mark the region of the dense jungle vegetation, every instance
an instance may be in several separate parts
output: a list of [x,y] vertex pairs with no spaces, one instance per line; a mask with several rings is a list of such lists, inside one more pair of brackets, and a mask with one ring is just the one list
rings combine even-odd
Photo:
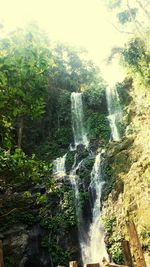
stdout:
[[[131,211],[131,218],[135,217],[136,223],[142,226],[138,229],[142,243],[142,247],[147,256],[149,237],[149,226],[147,215],[141,208],[143,200],[147,209],[147,202],[143,198],[142,193],[137,185],[137,193],[141,198],[141,202],[134,206],[134,192],[135,186],[132,178],[136,172],[142,177],[147,189],[149,166],[149,128],[150,96],[150,36],[149,29],[138,18],[138,12],[144,12],[149,21],[149,15],[140,0],[139,5],[132,8],[128,5],[128,9],[124,10],[121,5],[123,1],[107,1],[110,9],[115,11],[122,31],[127,31],[130,27],[131,33],[124,47],[115,47],[111,52],[108,61],[111,61],[116,54],[120,55],[121,63],[126,71],[126,77],[124,81],[116,84],[117,91],[119,95],[123,114],[122,123],[118,125],[122,139],[119,143],[109,142],[111,136],[109,124],[105,91],[107,86],[98,67],[91,61],[86,59],[86,51],[49,40],[45,33],[33,24],[24,29],[19,29],[1,37],[0,42],[0,186],[1,201],[0,206],[1,231],[0,238],[6,240],[4,251],[4,259],[5,267],[28,266],[37,266],[35,255],[41,257],[40,267],[49,265],[42,265],[42,257],[53,266],[67,264],[70,259],[76,259],[80,253],[78,248],[77,231],[77,221],[75,211],[75,206],[72,189],[67,182],[57,181],[52,175],[52,164],[53,160],[64,155],[73,141],[70,106],[70,96],[72,92],[82,92],[85,118],[84,122],[90,141],[90,148],[95,150],[100,146],[106,148],[105,176],[105,184],[102,199],[104,201],[103,218],[104,225],[109,235],[108,250],[113,260],[117,263],[122,263],[122,254],[120,246],[124,216]],[[26,265],[21,265],[26,245],[32,250],[34,246],[33,241],[38,243],[38,251],[30,255],[30,262]],[[82,180],[87,179],[93,162],[87,160],[85,169],[81,170]],[[82,190],[81,197],[84,206],[88,197],[87,191]],[[124,199],[118,200],[120,194],[125,192]],[[132,192],[133,196],[128,196],[130,188],[134,188]],[[72,153],[68,159],[68,167],[72,159]],[[127,183],[127,192],[123,190]],[[118,211],[120,211],[119,218],[117,222]],[[27,235],[31,237],[27,243]],[[120,208],[124,207],[123,215]],[[38,242],[35,236],[38,232]],[[143,222],[139,221],[143,215]],[[123,236],[127,235],[124,229]],[[135,170],[131,169],[134,164]],[[135,166],[136,162],[140,165]]]
[[[0,146],[0,167],[2,202],[2,221],[1,232],[6,232],[15,223],[16,227],[22,224],[28,225],[29,229],[40,222],[40,227],[49,232],[53,231],[53,235],[50,242],[43,233],[41,238],[40,245],[50,252],[54,264],[60,264],[64,261],[68,260],[71,252],[62,245],[62,240],[58,246],[57,234],[63,233],[61,239],[69,232],[71,235],[72,227],[76,227],[76,220],[72,189],[66,185],[59,187],[52,174],[52,161],[67,152],[69,146],[73,140],[70,106],[71,105],[70,98],[71,92],[83,92],[83,98],[86,115],[85,118],[85,124],[87,125],[89,138],[95,140],[101,134],[103,143],[109,139],[109,125],[106,117],[107,111],[105,95],[105,91],[106,85],[101,77],[99,69],[92,62],[85,59],[86,52],[78,50],[60,43],[50,42],[45,34],[39,30],[36,25],[31,25],[26,29],[19,29],[11,33],[0,40],[0,52],[1,56],[0,61],[0,77],[1,81],[0,88],[0,96],[1,100],[0,107]],[[5,266],[15,266],[15,259],[13,255],[7,251],[5,262]],[[52,191],[53,201],[49,200],[48,193]],[[15,197],[13,191],[17,191]],[[50,208],[50,215],[48,212]]]

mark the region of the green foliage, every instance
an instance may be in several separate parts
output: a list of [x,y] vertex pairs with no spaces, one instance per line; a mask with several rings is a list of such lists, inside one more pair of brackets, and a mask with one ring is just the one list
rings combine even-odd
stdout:
[[[99,73],[99,69],[91,62],[83,58],[83,53],[73,48],[58,44],[54,47],[50,45],[44,34],[35,27],[31,29],[16,31],[0,41],[0,98],[1,96],[0,111],[1,148],[0,155],[0,174],[6,183],[17,186],[28,185],[25,190],[29,190],[30,183],[33,185],[37,183],[44,183],[47,189],[47,193],[43,194],[39,192],[31,194],[30,191],[25,191],[22,195],[15,213],[9,215],[9,220],[6,227],[9,228],[14,224],[22,223],[28,226],[31,226],[38,221],[48,234],[42,241],[42,246],[47,248],[55,265],[68,263],[71,256],[64,244],[64,237],[69,235],[71,231],[75,231],[77,227],[76,206],[74,195],[74,191],[68,186],[59,184],[50,177],[52,166],[44,161],[49,162],[55,158],[64,154],[68,148],[72,140],[71,114],[70,109],[70,95],[72,91],[82,91],[83,95],[85,118],[85,122],[88,132],[90,138],[99,139],[106,143],[109,138],[109,126],[107,118],[107,109],[105,92],[106,86]],[[82,210],[88,204],[89,194],[85,189],[89,185],[90,179],[90,174],[93,164],[93,159],[87,158],[79,171],[82,183],[80,186],[80,205]],[[67,156],[66,164],[69,172],[74,160],[74,153],[69,152]],[[77,164],[84,157],[88,157],[89,151],[81,149],[78,153]],[[20,132],[22,132],[21,141],[22,149],[15,149],[18,144]],[[112,252],[115,258],[119,257],[114,247]],[[107,224],[106,228],[112,227]]]
[[[33,137],[34,137],[34,132],[33,135],[30,134],[30,143],[25,147],[30,151],[31,144],[35,145],[34,146],[34,151],[39,158],[47,161],[51,161],[57,157],[61,157],[64,153],[65,154],[72,140],[72,135],[71,118],[71,114],[69,113],[64,116],[60,115],[64,113],[61,113],[60,109],[57,109],[57,111],[53,116],[52,121],[50,117],[46,116],[44,120],[43,121],[45,131],[41,139],[41,135],[39,132],[39,136],[37,138],[38,141],[36,145],[34,143],[35,141]],[[63,102],[64,106],[64,111],[68,113],[68,109],[70,109],[70,105],[66,105]],[[32,129],[26,134],[32,133],[34,129]]]
[[92,86],[86,91],[83,94],[84,111],[85,115],[85,123],[89,137],[89,139],[96,139],[100,138],[101,141],[106,142],[109,140],[110,132],[109,123],[107,119],[107,108],[106,97],[105,92],[106,86],[102,80],[101,80],[98,85]]
[[83,93],[83,100],[85,104],[87,103],[89,108],[93,109],[94,110],[100,110],[104,112],[105,113],[107,113],[105,103],[105,92],[106,86],[103,80],[99,77],[97,77],[97,81],[93,82],[89,88],[85,91]]
[[[14,226],[17,226],[21,224],[26,224],[24,225],[30,226],[36,223],[37,219],[37,213],[31,209],[28,202],[28,208],[27,206],[27,202],[23,201],[19,201],[16,204],[14,199],[12,199],[10,204],[8,201],[7,204],[11,205],[13,210],[14,205],[16,207],[14,211],[6,216],[2,217],[1,220],[2,222],[0,226],[0,232],[2,233],[10,229]],[[5,210],[5,213],[2,209],[1,213],[2,215],[7,213]],[[31,204],[30,202],[30,205],[33,205],[33,200]],[[9,208],[10,210],[10,207]]]
[[109,181],[106,181],[106,182],[103,187],[102,200],[105,201],[107,200],[109,195],[112,191],[114,187],[115,181],[114,177],[113,180],[112,178],[110,182],[111,182],[110,184]]
[[31,193],[29,191],[25,191],[23,194],[23,198],[26,199],[27,197],[27,199],[31,197]]
[[131,8],[130,10],[126,10],[122,12],[119,12],[117,15],[118,19],[121,24],[125,24],[125,23],[133,21],[131,20],[136,18],[137,9],[135,8]]
[[75,154],[75,151],[69,151],[66,156],[65,167],[67,172],[71,170],[72,166],[73,166]]
[[144,228],[140,234],[140,235],[142,242],[142,249],[145,251],[149,251],[150,243],[149,245],[150,235],[150,229],[148,228],[145,228],[145,230]]
[[52,241],[52,239],[51,241],[48,237],[44,237],[41,244],[43,246],[41,247],[47,248],[52,258],[53,262],[56,266],[65,264],[67,265],[71,257],[71,253],[67,250],[63,248],[57,244],[53,244]]
[[29,226],[33,225],[36,221],[36,218],[30,210],[30,212],[28,211],[21,211],[18,215],[17,213],[16,219],[17,219],[21,222]]
[[71,257],[71,253],[65,246],[64,237],[66,240],[66,236],[69,236],[71,231],[76,229],[76,213],[74,197],[74,191],[64,187],[65,188],[57,188],[59,189],[53,191],[53,199],[55,199],[54,203],[54,207],[52,203],[51,204],[51,208],[49,211],[49,207],[45,205],[41,208],[39,213],[40,223],[50,234],[49,237],[47,235],[43,237],[42,244],[43,247],[47,248],[51,256],[53,261],[56,266],[60,264],[68,264],[68,262]]
[[122,238],[121,237],[119,234],[114,232],[114,228],[116,225],[116,218],[113,216],[109,217],[107,217],[103,218],[103,224],[105,229],[107,233],[108,240],[107,241],[107,245],[106,243],[108,250],[109,254],[114,262],[118,264],[122,264],[124,263],[123,258],[121,243]]
[[116,201],[120,193],[123,193],[124,189],[124,181],[121,179],[119,179],[120,175],[120,173],[126,173],[130,168],[132,164],[132,162],[128,152],[133,143],[133,138],[123,138],[121,142],[117,144],[111,143],[108,144],[105,151],[105,157],[104,159],[102,172],[105,182],[103,186],[102,195],[102,201],[106,201],[107,200],[110,193],[113,192],[112,197],[113,197],[113,201]]
[[67,192],[63,190],[61,192],[56,192],[58,197],[58,194],[61,193],[61,198],[60,203],[58,207],[59,213],[49,215],[45,213],[47,209],[43,208],[40,213],[41,221],[41,225],[45,227],[46,229],[53,230],[55,234],[61,229],[64,231],[69,227],[75,226],[76,224],[76,217],[75,208],[74,197],[74,193],[71,189]]
[[0,127],[1,133],[0,140],[1,146],[5,149],[10,149],[17,146],[21,147],[29,154],[36,153],[42,159],[50,160],[63,153],[68,147],[72,140],[71,114],[67,111],[70,110],[70,93],[73,91],[86,90],[93,84],[98,84],[100,78],[98,68],[92,62],[85,59],[85,52],[62,44],[51,45],[45,35],[40,31],[36,25],[31,25],[26,29],[20,29],[11,33],[0,41],[0,96],[1,100],[0,107]]
[[5,253],[4,256],[4,263],[6,267],[15,267],[16,265],[16,264],[14,256],[10,255],[9,256],[5,256]]
[[79,91],[88,88],[89,85],[94,81],[97,76],[98,72],[98,68],[94,65],[94,63],[85,59],[86,57],[86,52],[82,50],[76,49],[73,47],[66,46],[60,43],[61,44],[57,43],[54,49],[54,51],[55,65],[52,71],[53,75],[53,79],[50,82],[53,87],[55,83],[55,88],[60,88],[64,90],[64,89],[72,92],[73,91]]
[[88,200],[89,200],[90,196],[89,191],[88,192],[80,191],[80,197],[79,195],[80,199],[80,204],[81,212],[80,210],[81,214],[79,214],[80,217],[86,205]]
[[67,224],[71,226],[75,226],[76,224],[76,215],[75,208],[74,191],[72,190],[67,191],[69,192],[64,192],[63,201],[61,207],[62,210],[64,215],[64,219],[66,220]]
[[145,48],[144,41],[139,38],[135,38],[137,39],[132,39],[129,43],[127,48],[126,49],[123,54],[124,58],[125,61],[136,70],[139,70],[139,63],[142,58],[143,55],[144,57],[145,52]]
[[56,266],[56,263],[58,267],[58,265],[62,265],[65,264],[66,266],[71,258],[71,254],[70,251],[65,249],[58,245],[53,245],[49,250],[50,253],[52,257],[53,261]]
[[112,235],[113,231],[112,233],[113,227],[113,226],[116,222],[116,218],[114,217],[110,217],[112,218],[108,218],[103,221],[104,227],[106,231],[107,231],[109,235]]
[[150,63],[149,65],[150,60],[149,41],[148,43],[149,35],[148,33],[145,37],[145,40],[144,40],[139,37],[130,40],[130,41],[126,46],[126,47],[123,52],[123,58],[125,65],[127,68],[131,76],[135,79],[139,79],[139,82],[143,83],[144,85],[149,87],[150,83],[150,74],[149,76],[150,70]]
[[122,264],[124,264],[123,255],[122,251],[121,244],[120,242],[117,242],[113,243],[109,251],[112,258],[114,262],[121,265]]
[[[0,40],[0,52],[1,56],[0,63],[0,69],[1,73],[0,78],[0,97],[2,101],[0,106],[1,116],[0,118],[3,128],[9,127],[4,122],[10,123],[9,130],[15,123],[18,129],[19,128],[19,124],[22,119],[24,122],[24,117],[29,118],[35,120],[39,118],[43,115],[45,107],[45,97],[47,96],[47,92],[45,89],[48,83],[48,71],[49,67],[53,64],[51,57],[51,53],[47,46],[47,42],[46,37],[40,34],[37,28],[32,28],[27,31],[23,30],[19,30],[10,34],[9,36],[5,38]],[[1,138],[5,140],[6,137],[4,133]],[[5,145],[7,147],[7,141]]]
[[42,194],[38,192],[37,194],[36,192],[36,197],[37,197],[36,201],[37,205],[40,205],[43,204],[41,205],[46,204],[47,200],[45,193],[43,196]]
[[149,28],[149,22],[150,18],[148,10],[149,6],[148,1],[146,0],[131,1],[127,0],[128,1],[122,0],[105,0],[104,2],[109,10],[110,9],[113,13],[115,19],[116,17],[116,20],[114,24],[113,24],[116,30],[117,30],[121,33],[126,33],[129,37],[129,33],[130,35],[139,36],[143,35]]
[[129,106],[129,104],[132,99],[131,95],[130,97],[130,93],[132,86],[132,82],[133,82],[131,78],[129,79],[126,78],[122,83],[117,83],[116,86],[117,91],[119,95],[120,103],[122,108],[126,107],[128,104]]
[[94,159],[90,159],[86,158],[85,160],[84,158],[84,161],[81,167],[80,168],[79,172],[80,178],[83,184],[87,186],[85,187],[88,188],[90,181],[91,176],[90,178],[90,176],[94,162]]
[[20,149],[16,149],[14,152],[10,153],[9,151],[5,151],[1,150],[0,153],[0,173],[4,178],[5,176],[5,181],[9,183],[22,183],[27,181],[40,182],[44,179],[48,178],[50,170],[51,170],[51,164],[47,164],[44,162],[37,160],[34,155],[31,158],[25,155],[25,153]]
[[103,140],[108,141],[110,136],[110,130],[108,120],[106,116],[106,115],[101,114],[97,113],[92,113],[92,116],[89,116],[87,120],[87,126],[90,139],[98,138],[99,136],[100,140]]

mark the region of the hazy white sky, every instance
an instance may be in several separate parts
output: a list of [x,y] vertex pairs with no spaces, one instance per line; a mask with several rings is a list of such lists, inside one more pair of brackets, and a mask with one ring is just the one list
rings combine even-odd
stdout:
[[113,66],[107,67],[104,63],[104,59],[109,55],[110,51],[113,46],[122,44],[124,36],[123,36],[113,28],[110,22],[112,18],[103,5],[104,0],[0,0],[0,20],[4,25],[6,29],[10,30],[19,27],[25,26],[29,22],[33,20],[37,21],[40,27],[44,29],[49,35],[51,39],[60,40],[78,46],[84,46],[88,51],[90,56],[101,68],[104,78],[111,84],[120,79],[121,75],[119,66],[119,69],[115,63]]

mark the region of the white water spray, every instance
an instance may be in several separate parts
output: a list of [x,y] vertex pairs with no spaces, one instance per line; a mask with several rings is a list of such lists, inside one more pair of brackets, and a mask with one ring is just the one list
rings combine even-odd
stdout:
[[66,174],[65,165],[66,155],[68,154],[66,154],[62,157],[60,157],[53,161],[53,174],[59,176],[64,176]]
[[84,126],[83,120],[84,122],[83,113],[82,97],[82,93],[78,93],[74,92],[71,95],[71,105],[72,119],[72,123],[74,138],[74,142],[75,150],[79,144],[83,144],[86,147],[88,147],[89,142],[87,136]]
[[103,257],[108,258],[108,257],[105,246],[104,239],[104,230],[101,224],[100,219],[100,209],[101,205],[100,202],[102,190],[102,185],[103,187],[104,181],[102,180],[101,171],[101,155],[100,153],[96,155],[95,161],[91,174],[91,182],[89,188],[90,192],[91,190],[92,197],[94,204],[92,212],[92,220],[86,242],[85,241],[81,242],[82,256],[82,261],[85,263],[98,263],[102,262]]
[[112,138],[115,141],[119,141],[120,139],[120,134],[117,125],[117,123],[121,120],[122,116],[122,112],[120,104],[120,101],[118,93],[116,89],[116,87],[111,88],[107,87],[106,91],[106,95],[108,110],[109,114],[108,118],[111,130]]
[[[77,154],[75,154],[73,166],[72,165],[72,170],[70,172],[69,177],[72,187],[74,190],[75,194],[76,208],[76,213],[78,217],[79,215],[79,207],[80,209],[79,204],[79,189],[78,182],[79,176],[77,175],[77,171],[80,167],[80,164],[81,166],[83,160],[78,163],[76,167],[76,160]],[[79,218],[77,218],[77,219],[79,223]]]
[[[84,223],[81,212],[80,205],[79,179],[77,172],[81,165],[83,160],[77,163],[77,153],[75,156],[73,165],[69,175],[69,178],[75,193],[75,198],[76,210],[78,225],[79,238],[83,263],[100,263],[103,257],[108,258],[107,253],[105,248],[104,237],[104,231],[102,226],[100,222],[100,201],[103,183],[101,175],[101,154],[99,153],[95,158],[95,162],[91,174],[91,180],[90,184],[89,189],[92,195],[93,201],[92,222],[89,228],[89,232],[87,233],[84,228]],[[83,116],[82,97],[82,93],[71,93],[71,104],[72,120],[72,124],[74,136],[74,150],[76,150],[78,145],[81,144],[88,148],[89,143],[83,122],[84,121]],[[65,166],[66,154],[61,158],[57,158],[53,163],[53,174],[57,176],[66,176]]]

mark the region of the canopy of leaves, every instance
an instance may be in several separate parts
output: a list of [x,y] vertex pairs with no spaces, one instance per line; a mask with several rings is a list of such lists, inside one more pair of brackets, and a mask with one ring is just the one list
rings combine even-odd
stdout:
[[142,34],[148,30],[150,21],[150,2],[147,0],[135,0],[131,1],[127,0],[108,0],[103,2],[105,3],[109,10],[111,10],[114,16],[113,25],[115,29],[121,33],[141,36]]
[[13,154],[7,151],[7,152],[3,150],[0,150],[0,176],[3,176],[3,180],[4,179],[6,184],[17,183],[35,182],[37,183],[48,180],[50,178],[51,164],[48,164],[43,161],[39,161],[33,154],[33,156],[29,158],[22,150],[18,149],[16,149]]
[[[11,33],[0,40],[0,100],[0,142],[2,147],[11,149],[17,146],[24,148],[32,154],[33,148],[42,140],[48,140],[47,138],[55,140],[61,145],[63,143],[68,146],[72,136],[71,125],[71,121],[70,112],[68,115],[68,110],[70,107],[70,95],[72,91],[86,90],[92,83],[95,79],[95,84],[100,82],[99,72],[98,68],[90,61],[85,59],[85,52],[62,44],[54,44],[49,41],[43,32],[40,31],[36,25],[31,25],[26,29],[20,29]],[[65,141],[66,129],[69,127],[70,136]]]
[[149,88],[150,84],[150,59],[149,40],[149,35],[148,33],[145,37],[145,40],[142,40],[144,39],[138,37],[130,40],[126,46],[122,54],[123,54],[123,61],[129,73],[133,78],[137,79],[143,84],[147,87]]
[[129,10],[122,11],[124,12],[119,12],[117,15],[118,19],[121,24],[126,24],[124,23],[131,22],[133,18],[134,19],[135,19],[137,10],[136,8],[131,8],[129,12]]

